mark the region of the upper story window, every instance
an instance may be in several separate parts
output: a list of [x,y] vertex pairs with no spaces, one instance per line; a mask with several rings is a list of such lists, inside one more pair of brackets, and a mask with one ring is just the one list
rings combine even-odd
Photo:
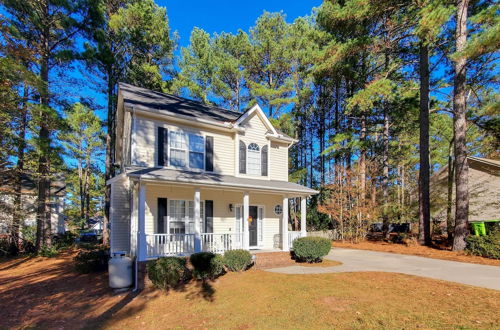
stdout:
[[248,145],[247,158],[247,170],[248,174],[253,175],[261,175],[261,157],[260,148],[256,143],[252,143]]
[[204,137],[199,135],[180,132],[170,131],[169,144],[170,148],[169,155],[170,165],[177,167],[187,167],[197,169],[204,169],[204,164],[205,142]]

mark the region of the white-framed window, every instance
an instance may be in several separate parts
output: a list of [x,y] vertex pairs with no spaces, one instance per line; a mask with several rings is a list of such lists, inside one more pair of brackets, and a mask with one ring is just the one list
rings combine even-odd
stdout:
[[282,215],[283,211],[282,205],[278,204],[274,207],[274,213],[278,216]]
[[205,143],[204,138],[205,137],[193,134],[189,134],[189,168],[204,169],[204,163],[205,157],[204,158],[205,147]]
[[178,167],[186,167],[194,169],[199,169],[203,170],[205,167],[205,139],[203,136],[190,133],[187,134],[183,132],[173,131],[169,131],[169,161],[171,166]]
[[[195,233],[194,226],[194,201],[190,200],[179,200],[169,199],[169,203],[167,212],[168,214],[168,234],[191,234]],[[200,229],[203,233],[203,224],[205,216],[205,208],[204,201],[200,201]]]
[[182,234],[186,233],[185,218],[186,220],[186,201],[182,200],[169,200],[168,215],[168,234]]
[[247,148],[247,173],[250,175],[261,175],[261,158],[260,147],[255,143],[250,143]]

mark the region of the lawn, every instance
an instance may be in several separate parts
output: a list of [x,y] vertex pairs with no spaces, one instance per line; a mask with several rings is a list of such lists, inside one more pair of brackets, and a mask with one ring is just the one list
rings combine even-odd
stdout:
[[285,275],[253,270],[243,273],[230,273],[206,285],[196,282],[179,290],[166,293],[157,290],[147,289],[133,299],[130,295],[112,295],[106,288],[106,274],[92,275],[77,275],[71,271],[71,254],[55,259],[18,259],[0,263],[0,290],[2,314],[0,327],[68,328],[158,329],[165,328],[416,328],[492,328],[500,325],[500,314],[493,312],[500,310],[500,292],[406,275],[369,272],[313,275]]

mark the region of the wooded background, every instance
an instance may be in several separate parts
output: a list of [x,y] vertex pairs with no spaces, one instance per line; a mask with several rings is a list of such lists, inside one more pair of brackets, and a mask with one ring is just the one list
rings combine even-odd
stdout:
[[[383,221],[386,235],[389,222],[414,222],[419,224],[419,242],[431,244],[429,178],[441,166],[449,166],[449,236],[457,250],[464,249],[468,227],[467,154],[500,159],[500,100],[498,94],[498,50],[500,42],[499,6],[496,1],[384,0],[327,0],[307,16],[288,22],[284,13],[264,12],[247,32],[211,34],[194,27],[188,46],[177,50],[177,36],[171,32],[166,10],[152,1],[114,0],[1,0],[0,90],[0,171],[6,175],[28,174],[38,181],[36,247],[51,246],[50,223],[50,183],[56,174],[65,172],[67,185],[67,217],[76,225],[81,226],[91,217],[109,214],[109,191],[103,182],[116,174],[113,164],[117,83],[121,81],[163,92],[176,94],[242,112],[258,102],[277,127],[300,141],[290,149],[290,180],[319,189],[321,193],[309,200],[308,227],[312,230],[339,228],[344,238],[363,239],[370,222]],[[16,179],[14,204],[1,203],[2,211],[11,214],[10,241],[18,249],[23,222],[21,180]],[[107,103],[105,110],[83,96],[77,103],[68,88],[76,69],[86,82],[77,88],[94,90],[105,96]],[[291,224],[296,225],[297,204],[292,201]],[[450,199],[455,190],[456,200]]]

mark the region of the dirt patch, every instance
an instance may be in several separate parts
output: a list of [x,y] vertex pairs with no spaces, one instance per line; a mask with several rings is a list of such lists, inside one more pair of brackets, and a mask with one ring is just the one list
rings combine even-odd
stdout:
[[107,273],[91,274],[79,274],[73,271],[73,262],[74,252],[68,252],[56,258],[17,258],[6,261],[0,263],[0,307],[2,311],[1,324],[0,328],[23,328],[27,327],[36,328],[44,327],[53,328],[79,328],[88,327],[106,317],[106,313],[111,313],[119,308],[120,304],[130,300],[128,295],[113,295],[107,286]]
[[316,300],[316,303],[325,307],[330,310],[336,312],[343,312],[349,309],[352,303],[350,300],[346,299],[341,299],[337,297],[333,296],[326,296],[328,297],[323,297]]
[[413,244],[408,245],[391,243],[380,241],[364,241],[357,243],[335,241],[333,243],[333,247],[378,251],[420,256],[437,259],[447,260],[496,266],[500,266],[500,260],[485,258],[477,256],[468,255],[463,252],[456,252],[447,247],[440,245],[430,247]]

